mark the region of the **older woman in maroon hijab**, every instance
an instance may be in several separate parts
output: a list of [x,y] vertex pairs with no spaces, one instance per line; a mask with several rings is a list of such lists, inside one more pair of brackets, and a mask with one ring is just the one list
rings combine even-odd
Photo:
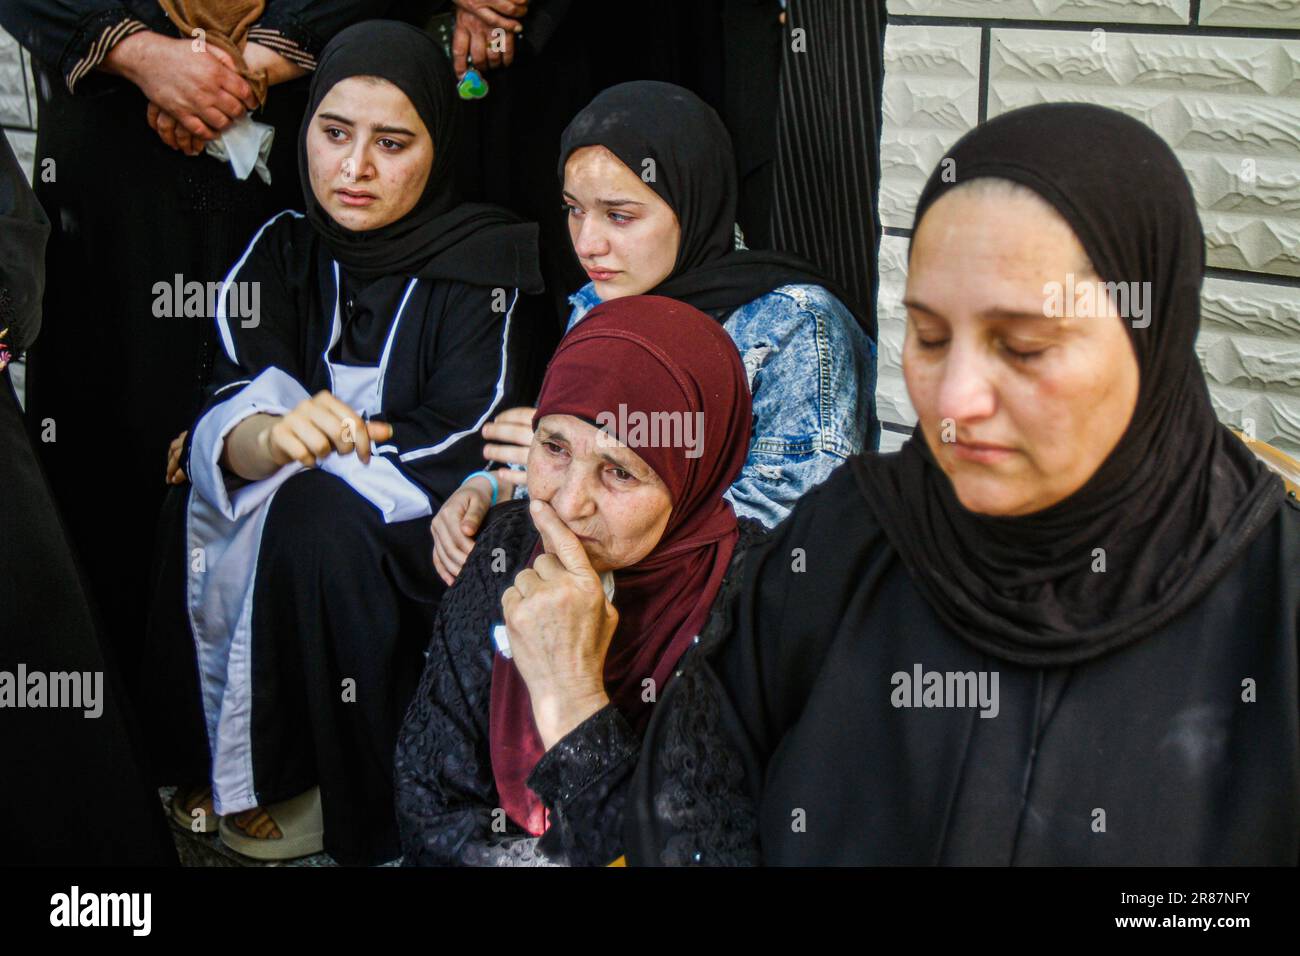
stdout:
[[441,603],[423,680],[406,717],[396,756],[397,811],[406,864],[607,864],[622,853],[622,800],[655,702],[697,636],[746,547],[762,534],[761,524],[738,520],[723,494],[741,469],[748,449],[751,412],[745,372],[734,344],[718,323],[684,303],[657,296],[635,296],[601,305],[562,342],[548,369],[539,398],[528,465],[529,501],[510,501],[493,509],[460,578]]

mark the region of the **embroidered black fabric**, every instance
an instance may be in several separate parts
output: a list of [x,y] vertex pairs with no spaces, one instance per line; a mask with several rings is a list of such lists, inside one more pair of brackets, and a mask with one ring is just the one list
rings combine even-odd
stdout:
[[[540,839],[517,827],[498,805],[489,752],[489,708],[493,649],[490,630],[500,619],[499,600],[527,559],[537,538],[524,500],[503,503],[491,510],[457,582],[442,599],[421,683],[409,708],[398,743],[395,765],[397,811],[404,865],[605,866],[623,854],[623,810],[641,747],[640,736],[616,707],[609,705],[574,729],[546,753],[528,780],[549,811],[549,829]],[[764,535],[762,525],[741,519],[741,539],[722,590],[728,591],[745,549]]]
[[[649,763],[625,793],[630,800],[636,792],[648,794],[650,821],[626,818],[630,845],[661,844],[657,858],[643,859],[629,853],[629,864],[678,866],[757,866],[760,862],[756,809],[745,781],[745,769],[721,726],[723,696],[707,660],[731,630],[742,577],[739,567],[733,563],[697,645],[686,657],[662,700],[668,704],[650,726],[644,746]],[[661,839],[638,839],[638,827],[643,837],[650,830],[662,835]]]

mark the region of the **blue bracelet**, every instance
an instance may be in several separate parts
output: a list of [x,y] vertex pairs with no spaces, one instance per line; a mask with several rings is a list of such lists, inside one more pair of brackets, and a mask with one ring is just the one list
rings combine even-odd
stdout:
[[486,478],[492,486],[492,495],[489,507],[493,506],[497,501],[499,494],[499,482],[497,478],[493,473],[486,471],[476,471],[465,478],[462,482],[462,486],[467,483],[473,478],[481,476]]

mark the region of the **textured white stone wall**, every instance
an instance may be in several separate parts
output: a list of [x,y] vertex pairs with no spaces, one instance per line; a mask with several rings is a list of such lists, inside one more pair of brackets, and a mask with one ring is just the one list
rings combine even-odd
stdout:
[[[900,302],[906,275],[906,253],[915,202],[929,172],[958,137],[982,119],[1028,104],[1052,101],[1091,102],[1122,110],[1148,124],[1174,147],[1192,182],[1205,228],[1209,271],[1203,298],[1203,326],[1198,346],[1216,409],[1224,422],[1254,427],[1257,437],[1300,455],[1300,0],[1023,0],[887,0],[891,18],[887,32],[880,210],[887,233],[880,253],[880,367],[877,400],[882,421],[904,425],[915,423],[899,367],[904,318]],[[886,433],[884,448],[895,447],[902,437]]]
[[[30,181],[34,165],[36,113],[34,88],[28,55],[12,37],[0,29],[0,127],[12,146]],[[25,364],[20,360],[10,367],[10,376],[21,402],[25,395]]]
[[17,156],[30,177],[33,166],[35,145],[35,104],[34,89],[28,56],[11,36],[0,29],[0,126],[11,143]]

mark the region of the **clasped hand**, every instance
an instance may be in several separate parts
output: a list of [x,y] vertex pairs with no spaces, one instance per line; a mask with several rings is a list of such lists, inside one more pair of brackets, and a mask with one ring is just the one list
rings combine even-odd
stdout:
[[[148,101],[145,120],[167,146],[192,156],[197,155],[233,123],[260,105],[251,85],[241,76],[230,54],[207,42],[198,50],[191,39],[167,37],[144,30],[117,43],[104,62],[104,68],[127,78],[138,86]],[[301,75],[306,71],[270,49],[255,43],[246,43],[243,52],[246,67],[254,73],[265,73],[269,85]]]

